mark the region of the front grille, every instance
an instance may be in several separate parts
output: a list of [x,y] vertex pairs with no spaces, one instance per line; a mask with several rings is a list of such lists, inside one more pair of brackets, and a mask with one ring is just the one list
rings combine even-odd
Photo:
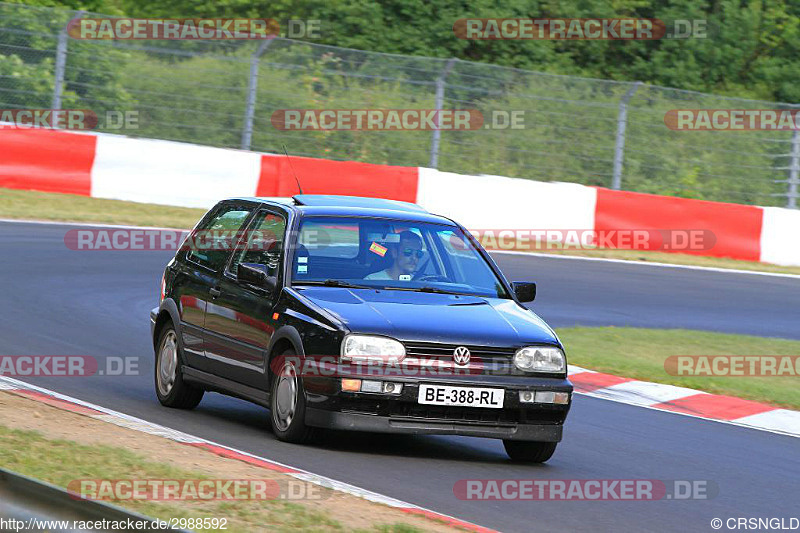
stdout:
[[405,346],[407,357],[415,357],[424,360],[447,360],[452,361],[455,349],[461,346],[464,346],[470,350],[471,361],[476,362],[488,362],[511,361],[516,350],[513,348],[503,348],[480,346],[450,344],[430,343],[406,343]]

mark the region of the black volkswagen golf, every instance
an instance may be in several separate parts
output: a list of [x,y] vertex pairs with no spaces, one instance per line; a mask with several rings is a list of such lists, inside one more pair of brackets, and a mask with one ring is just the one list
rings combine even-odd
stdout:
[[317,428],[415,434],[451,434],[502,439],[509,457],[517,461],[542,462],[550,459],[561,437],[572,394],[563,347],[553,330],[523,303],[534,300],[536,285],[528,282],[509,283],[480,244],[461,225],[406,202],[342,196],[299,195],[290,200],[247,198],[223,200],[205,215],[164,270],[159,307],[151,311],[151,327],[155,352],[155,387],[159,402],[168,407],[191,409],[199,403],[206,390],[246,399],[269,408],[274,432],[278,439],[298,443],[309,440]]

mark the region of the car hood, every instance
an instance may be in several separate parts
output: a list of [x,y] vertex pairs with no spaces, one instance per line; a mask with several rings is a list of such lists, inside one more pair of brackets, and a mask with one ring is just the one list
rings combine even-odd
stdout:
[[560,344],[553,330],[536,314],[512,300],[506,299],[403,291],[306,286],[295,290],[338,319],[353,333],[381,334],[405,341],[429,342],[483,346],[507,347],[528,344]]

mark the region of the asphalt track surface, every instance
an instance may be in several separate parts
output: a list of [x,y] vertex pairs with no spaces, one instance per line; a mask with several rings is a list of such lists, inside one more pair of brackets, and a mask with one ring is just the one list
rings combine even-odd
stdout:
[[[67,226],[0,222],[0,274],[3,310],[0,316],[0,355],[75,355],[139,357],[140,374],[127,377],[31,378],[26,381],[138,417],[502,531],[712,531],[711,518],[752,517],[798,517],[797,497],[800,492],[800,439],[577,395],[566,425],[564,439],[552,460],[542,467],[510,464],[499,441],[462,437],[420,437],[326,432],[323,440],[309,447],[279,443],[269,430],[267,410],[237,400],[209,393],[196,410],[187,412],[162,408],[154,397],[152,372],[153,356],[149,332],[149,310],[157,304],[160,275],[171,252],[92,252],[68,250],[63,243]],[[800,300],[800,279],[513,255],[498,255],[497,262],[511,280],[537,280],[540,291],[534,309],[555,327],[579,324],[701,329],[800,339],[797,305]],[[460,479],[503,479],[508,478],[706,480],[720,492],[711,500],[611,501],[461,501],[453,495],[453,485]]]

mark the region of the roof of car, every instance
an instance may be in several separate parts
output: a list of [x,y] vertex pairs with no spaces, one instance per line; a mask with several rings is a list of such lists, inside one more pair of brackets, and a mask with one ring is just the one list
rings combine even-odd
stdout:
[[352,196],[301,194],[291,198],[281,197],[255,197],[241,199],[266,203],[276,203],[289,207],[306,215],[331,216],[361,216],[387,218],[400,218],[407,220],[453,225],[452,220],[430,213],[420,206],[413,203],[393,200]]
[[385,199],[351,196],[329,195],[320,195],[300,194],[293,197],[297,205],[321,207],[351,207],[389,209],[394,210],[420,212],[427,213],[427,211],[420,206],[416,204],[408,202]]

